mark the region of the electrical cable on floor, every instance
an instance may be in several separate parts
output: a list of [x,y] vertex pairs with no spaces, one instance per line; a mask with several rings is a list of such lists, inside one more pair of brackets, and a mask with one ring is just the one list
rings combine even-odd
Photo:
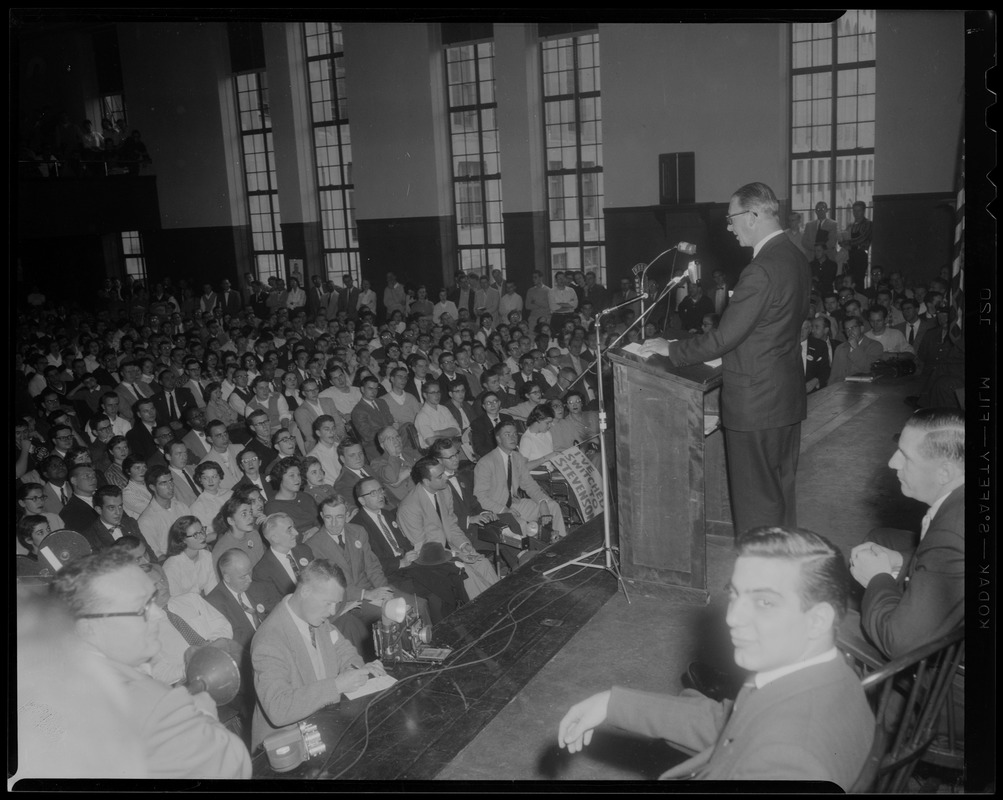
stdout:
[[[472,641],[456,649],[449,657],[451,661],[463,656],[484,639],[509,627],[511,631],[507,640],[497,652],[472,661],[439,666],[434,669],[426,670],[403,677],[392,686],[374,695],[359,714],[345,725],[343,732],[330,748],[331,753],[321,770],[317,778],[333,780],[338,779],[355,765],[367,751],[370,734],[369,713],[375,703],[386,697],[401,684],[427,676],[437,677],[446,672],[487,662],[501,656],[510,646],[519,624],[599,577],[603,573],[592,573],[586,580],[567,588],[556,583],[544,583],[527,587],[514,594],[507,602],[505,614]],[[345,755],[338,755],[338,747],[351,728],[362,717],[365,733],[362,743],[362,749],[352,761],[335,774],[330,774],[333,764]],[[558,586],[562,592],[523,617],[515,619],[514,612],[548,584]],[[385,719],[400,709],[429,684],[423,684],[402,699],[386,714]],[[583,566],[561,579],[566,581],[587,569]],[[537,574],[542,574],[540,570],[534,569]]]

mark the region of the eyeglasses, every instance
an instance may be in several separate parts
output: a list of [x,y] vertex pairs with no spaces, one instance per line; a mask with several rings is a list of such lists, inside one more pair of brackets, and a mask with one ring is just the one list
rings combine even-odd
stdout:
[[100,433],[113,430],[113,426],[109,424],[109,425],[98,426],[95,430],[96,432]]
[[41,502],[45,500],[45,495],[30,495],[32,496],[27,496],[23,499],[26,501]]
[[725,218],[728,224],[731,224],[732,219],[735,217],[750,213],[758,217],[758,213],[749,209],[744,211],[735,213],[735,214],[726,215]]
[[77,619],[95,619],[119,617],[142,617],[148,622],[151,609],[155,606],[156,596],[155,592],[145,603],[141,610],[129,612],[113,612],[97,614],[76,614]]
[[276,444],[281,444],[294,441],[294,437],[290,436],[285,437],[281,437],[276,440]]
[[369,492],[362,493],[358,496],[363,497],[375,494],[384,493],[384,487],[379,487]]
[[190,534],[187,534],[184,538],[188,539],[205,538],[207,534],[204,529]]

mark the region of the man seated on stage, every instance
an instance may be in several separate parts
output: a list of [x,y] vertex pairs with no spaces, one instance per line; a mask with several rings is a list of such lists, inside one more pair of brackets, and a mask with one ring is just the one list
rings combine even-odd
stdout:
[[206,692],[193,696],[183,687],[171,688],[149,676],[147,665],[160,649],[156,628],[167,621],[157,603],[155,585],[129,554],[117,548],[78,559],[59,572],[53,588],[76,619],[76,633],[86,644],[105,656],[123,693],[123,708],[146,754],[147,771],[142,777],[218,779],[251,778],[251,765],[248,750],[238,736],[225,729],[218,721],[215,703]]
[[751,529],[738,539],[736,560],[728,588],[730,598],[726,618],[735,649],[735,663],[752,674],[736,701],[717,702],[689,690],[676,697],[615,687],[573,706],[559,724],[558,743],[574,754],[591,741],[593,730],[603,723],[640,735],[660,738],[698,754],[660,776],[664,779],[751,780],[828,780],[847,790],[861,772],[872,743],[875,721],[857,676],[835,648],[836,631],[846,607],[850,579],[842,554],[822,537],[808,531],[775,527]]
[[[482,508],[496,514],[511,513],[523,529],[523,533],[528,535],[527,525],[531,522],[537,522],[546,516],[552,517],[554,539],[561,539],[567,534],[559,504],[545,493],[538,483],[531,477],[527,459],[518,452],[519,439],[514,421],[502,421],[495,429],[497,447],[479,460],[474,468],[474,493]],[[528,497],[522,499],[518,495],[520,490]]]
[[[903,494],[928,506],[918,538],[912,531],[876,529],[851,552],[850,573],[864,588],[859,625],[865,635],[888,659],[898,657],[945,635],[964,623],[965,531],[965,423],[963,411],[951,409],[921,409],[911,416],[899,436],[898,446],[888,465],[896,471]],[[844,634],[851,642],[858,629],[848,625]]]
[[846,340],[837,346],[834,352],[832,366],[828,381],[829,385],[846,380],[848,376],[860,373],[869,373],[873,362],[881,358],[884,351],[880,343],[863,335],[863,320],[858,316],[849,316],[844,321],[843,325],[846,336]]
[[251,655],[258,703],[254,710],[251,739],[252,752],[260,745],[265,737],[279,728],[302,720],[325,706],[339,702],[341,695],[362,687],[371,675],[385,675],[382,665],[377,661],[366,664],[353,646],[331,625],[330,618],[344,598],[346,579],[340,568],[323,559],[316,559],[303,567],[295,591],[279,603],[257,631],[251,643]]

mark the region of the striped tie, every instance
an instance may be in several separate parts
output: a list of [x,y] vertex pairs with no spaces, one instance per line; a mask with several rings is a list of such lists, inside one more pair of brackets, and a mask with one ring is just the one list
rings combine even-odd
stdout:
[[239,598],[239,601],[243,611],[251,620],[252,626],[256,629],[259,623],[257,613],[245,601],[246,596],[242,593]]
[[175,613],[165,608],[168,619],[189,645],[196,646],[208,645],[208,641],[195,631],[185,620]]
[[298,579],[300,574],[300,570],[299,566],[296,561],[291,552],[286,555],[295,576],[298,582]]

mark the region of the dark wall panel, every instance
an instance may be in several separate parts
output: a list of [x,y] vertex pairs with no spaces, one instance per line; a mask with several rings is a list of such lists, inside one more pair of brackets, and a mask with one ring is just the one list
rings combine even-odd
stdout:
[[54,301],[79,302],[85,306],[93,302],[95,293],[102,285],[106,272],[102,237],[98,235],[76,235],[39,238],[21,242],[16,256],[20,263],[23,279],[23,287],[27,292],[36,284],[48,299]]
[[532,284],[532,274],[536,269],[548,276],[548,263],[546,255],[546,230],[547,220],[545,212],[519,212],[503,214],[507,278],[516,282],[519,293],[523,295]]
[[111,176],[102,178],[57,178],[20,180],[17,187],[16,230],[21,238],[86,235],[135,230],[152,230],[160,227],[160,213],[155,176]]
[[681,268],[694,258],[700,262],[705,278],[709,280],[713,269],[722,268],[733,282],[752,254],[750,250],[743,251],[732,234],[727,231],[725,218],[727,205],[707,203],[684,206],[649,206],[605,209],[605,224],[608,285],[615,287],[621,278],[633,278],[632,267],[640,263],[649,264],[667,249],[681,242],[697,244],[697,255],[689,257],[668,252],[649,268],[648,277],[663,284],[671,277],[673,264]]
[[443,234],[447,221],[436,217],[358,220],[357,224],[361,257],[361,274],[364,279],[369,280],[377,296],[379,309],[382,314],[382,295],[386,272],[393,272],[404,286],[428,285],[429,296],[435,298],[437,288],[443,285],[443,272],[447,251],[444,247]]
[[874,232],[871,253],[872,264],[883,266],[886,275],[890,270],[900,270],[908,278],[923,283],[936,276],[942,266],[951,264],[954,239],[954,195],[949,193],[923,193],[925,194],[875,195],[873,199]]
[[217,287],[224,277],[237,284],[238,264],[234,243],[235,236],[234,229],[229,227],[212,227],[208,228],[180,228],[143,232],[143,236],[148,276],[151,284],[168,275],[175,281],[188,280],[197,291],[205,282]]

